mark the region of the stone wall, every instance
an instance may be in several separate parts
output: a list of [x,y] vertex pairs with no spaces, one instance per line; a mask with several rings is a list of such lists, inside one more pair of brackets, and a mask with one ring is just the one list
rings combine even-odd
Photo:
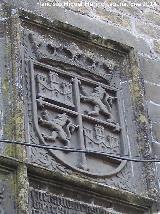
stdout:
[[[152,131],[152,137],[153,147],[156,153],[156,157],[160,156],[159,144],[160,142],[160,92],[159,94],[160,86],[160,2],[157,0],[153,1],[145,0],[138,1],[134,0],[130,1],[108,0],[92,1],[79,1],[75,0],[66,2],[68,1],[58,0],[60,1],[42,1],[38,4],[40,7],[40,13],[41,13],[50,18],[58,18],[70,24],[74,24],[80,26],[86,30],[89,29],[94,33],[100,33],[108,39],[110,39],[132,47],[137,51],[144,85],[146,105],[149,114],[151,133]],[[68,14],[71,14],[66,16],[66,10],[69,10]],[[87,24],[87,21],[92,24]],[[74,18],[72,19],[72,14]]]
[[[160,112],[160,48],[160,2],[157,0],[153,1],[145,0],[138,1],[134,0],[123,1],[115,0],[102,0],[95,2],[96,1],[79,1],[75,0],[71,2],[67,1],[60,0],[56,2],[54,1],[48,1],[48,5],[42,2],[41,6],[42,10],[46,11],[54,9],[52,3],[68,10],[73,11],[77,14],[81,14],[84,17],[88,17],[92,22],[96,24],[97,30],[100,26],[99,27],[98,23],[104,23],[104,27],[106,31],[106,37],[127,45],[134,47],[137,51],[142,74],[142,78],[144,82],[144,90],[145,94],[146,106],[148,110],[152,135],[153,148],[156,154],[156,158],[160,157]],[[81,21],[82,26],[83,24],[83,17]],[[156,165],[159,167],[159,164]],[[83,4],[79,3],[83,2]]]
[[149,0],[134,1],[102,0],[96,2],[91,0],[85,1],[79,1],[75,0],[71,1],[65,1],[61,0],[57,1],[38,1],[38,0],[33,3],[33,1],[22,2],[20,1],[13,1],[16,5],[37,11],[40,14],[51,19],[58,19],[66,23],[76,25],[86,30],[89,29],[95,34],[101,34],[107,38],[135,48],[138,53],[142,74],[144,80],[146,104],[147,105],[151,121],[151,127],[153,135],[153,141],[159,142],[160,138],[159,134],[160,128],[159,110],[160,112],[159,82],[160,49],[160,4],[158,0],[149,1]]
[[[160,4],[158,0],[152,1],[121,1],[117,0],[83,1],[49,1],[29,0],[25,1],[17,0],[3,0],[0,12],[0,60],[2,85],[0,95],[0,111],[1,117],[0,134],[9,140],[25,141],[32,143],[41,144],[38,136],[34,130],[33,120],[38,119],[40,115],[43,100],[37,101],[35,97],[30,96],[35,93],[36,89],[33,90],[35,74],[44,74],[45,69],[49,77],[48,65],[54,58],[48,58],[45,46],[51,48],[49,53],[56,51],[61,54],[61,48],[55,48],[50,41],[56,39],[58,44],[65,41],[65,29],[68,43],[75,52],[75,47],[87,54],[92,50],[95,55],[100,52],[102,46],[108,50],[100,56],[105,59],[108,57],[113,58],[118,65],[125,67],[122,73],[127,75],[122,76],[121,83],[124,94],[123,101],[127,124],[129,128],[125,137],[128,138],[129,153],[124,155],[132,155],[138,158],[150,158],[152,147],[155,158],[160,158],[160,96],[159,92],[160,84]],[[56,201],[58,208],[57,213],[66,209],[65,213],[72,213],[69,208],[82,209],[82,213],[94,212],[106,206],[103,212],[112,213],[127,213],[126,209],[130,209],[130,213],[156,213],[154,205],[157,200],[158,191],[154,165],[129,162],[123,170],[110,176],[98,177],[93,175],[71,163],[73,158],[66,153],[52,154],[43,149],[37,149],[11,145],[7,146],[1,145],[1,153],[4,158],[0,159],[3,167],[2,174],[7,173],[13,200],[17,203],[18,213],[30,214],[33,207],[41,210],[48,199],[48,209],[55,209],[51,200]],[[39,101],[37,114],[33,117],[35,108],[31,104]],[[44,69],[40,64],[43,57],[48,60]],[[156,163],[156,175],[159,174],[160,164]],[[66,79],[66,73],[60,72],[60,77]],[[65,103],[56,111],[61,112]],[[92,201],[98,208],[91,206]],[[42,41],[42,46],[38,43],[38,39]],[[70,106],[69,114],[73,113]],[[30,60],[36,63],[28,64]],[[82,208],[77,203],[82,202]],[[91,92],[91,88],[87,89],[86,83],[85,88]],[[51,102],[49,109],[55,102]],[[58,162],[58,155],[62,156]],[[67,51],[62,54],[72,53]],[[1,203],[5,208],[5,202]],[[72,199],[77,202],[73,204]],[[13,182],[10,176],[14,177]],[[83,44],[83,40],[88,42]],[[89,57],[89,62],[93,61]]]
[[[142,69],[142,74],[144,81],[146,100],[152,125],[153,141],[160,141],[159,131],[160,133],[159,124],[159,114],[160,102],[159,87],[160,67],[159,69],[160,61],[160,4],[158,0],[152,1],[135,1],[137,0],[130,1],[108,0],[104,1],[104,0],[97,1],[97,5],[94,1],[82,1],[83,3],[81,7],[80,1],[71,1],[73,2],[60,0],[55,3],[55,5],[59,5],[61,9],[65,13],[65,9],[75,12],[75,17],[77,13],[81,15],[79,21],[83,27],[84,23],[83,22],[88,17],[91,22],[95,23],[95,27],[94,31],[100,27],[99,23],[103,23],[106,31],[106,37],[115,41],[121,42],[122,44],[126,44],[133,47],[137,50],[139,57],[140,64]],[[47,0],[45,3],[41,3],[41,10],[46,12],[49,17],[50,15],[50,11],[57,7],[53,6],[55,1],[48,1],[48,7],[47,5]],[[70,23],[68,19],[63,15],[63,19]],[[56,14],[53,15],[56,17]]]

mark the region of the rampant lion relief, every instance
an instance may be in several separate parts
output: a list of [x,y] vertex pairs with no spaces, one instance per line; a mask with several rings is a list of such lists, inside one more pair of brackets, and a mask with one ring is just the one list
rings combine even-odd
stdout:
[[[58,114],[56,118],[51,120],[49,117],[48,113],[49,112],[46,111],[42,112],[42,115],[43,116],[39,117],[39,124],[42,126],[47,127],[51,130],[51,134],[50,136],[48,135],[42,134],[43,138],[47,141],[55,142],[58,137],[64,145],[69,147],[71,144],[70,142],[71,136],[74,131],[78,126],[73,125],[71,121],[68,117],[66,113],[60,114]],[[66,127],[66,132],[64,129],[65,125]]]
[[88,116],[99,116],[100,112],[104,114],[107,117],[107,121],[112,122],[113,122],[112,113],[112,100],[116,98],[115,97],[111,97],[105,90],[105,89],[100,86],[98,86],[94,88],[92,93],[91,94],[87,94],[87,93],[83,88],[83,94],[85,95],[80,95],[80,100],[81,98],[82,102],[88,102],[92,104],[94,110],[89,112],[86,111]]
[[100,177],[110,176],[119,172],[126,165],[126,161],[122,161],[115,158],[105,156],[105,154],[115,155],[126,154],[123,144],[122,130],[121,125],[122,121],[120,120],[118,104],[117,89],[94,80],[77,75],[55,68],[47,68],[45,65],[38,62],[30,62],[31,68],[32,102],[33,110],[34,126],[40,142],[45,145],[55,146],[57,147],[85,151],[85,152],[57,151],[59,150],[49,149],[49,155],[53,155],[67,166],[77,171],[93,176]]

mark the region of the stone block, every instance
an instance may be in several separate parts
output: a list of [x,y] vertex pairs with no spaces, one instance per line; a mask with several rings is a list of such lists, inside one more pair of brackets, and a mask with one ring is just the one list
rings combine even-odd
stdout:
[[147,100],[150,100],[156,103],[160,104],[160,86],[154,85],[150,83],[145,83],[145,95]]
[[118,10],[125,14],[129,15],[130,16],[138,18],[142,18],[143,14],[139,7],[132,7],[128,6],[126,7],[119,7]]
[[75,13],[75,12],[63,9],[63,8],[50,7],[48,8],[42,8],[41,10],[41,14],[43,11],[43,15],[53,20],[56,19],[60,21],[62,21],[73,26],[77,27],[86,31],[88,31],[92,34],[98,35],[106,39],[108,39],[122,43],[135,48],[135,50],[146,54],[150,55],[150,48],[148,44],[144,39],[135,37],[133,34],[128,31],[124,30],[120,28],[104,22],[95,18],[91,18],[80,14]]
[[92,34],[98,35],[103,38],[113,40],[129,46],[135,48],[135,50],[145,54],[150,55],[150,47],[148,43],[142,38],[138,38],[134,36],[131,32],[121,29],[121,28],[101,21],[96,18],[92,18],[81,14],[76,13],[73,11],[58,7],[41,7],[38,5],[36,0],[33,0],[32,3],[28,2],[24,4],[19,1],[14,1],[15,6],[20,6],[25,9],[29,9],[29,10],[34,12],[37,14],[50,19],[51,20],[57,20],[76,27],[86,31],[88,31]]
[[110,22],[124,28],[128,30],[131,30],[131,22],[130,18],[124,15],[121,15],[117,13],[105,10],[104,8],[97,7],[96,10],[96,16],[97,14],[100,18],[100,19],[104,20],[108,22]]
[[153,123],[154,122],[158,122],[159,124],[160,120],[160,105],[157,105],[151,102],[149,103],[148,104],[148,108],[149,116]]
[[159,39],[160,37],[160,27],[156,26],[158,27],[151,25],[153,24],[149,24],[144,22],[137,21],[136,24],[136,29],[138,33],[143,35],[143,34],[150,37],[157,39]]
[[[152,145],[152,150],[154,154],[157,159],[160,159],[160,143],[158,142],[153,142]],[[157,166],[159,169],[160,165],[159,166],[160,162]],[[160,179],[160,176],[158,176],[159,177]],[[159,175],[160,175],[160,174],[159,173]]]
[[159,13],[158,13],[153,10],[145,10],[144,12],[144,16],[147,22],[153,23],[154,24],[160,26],[160,17]]
[[152,129],[153,139],[158,142],[160,143],[160,123],[153,123],[152,125]]
[[156,84],[160,84],[160,61],[151,59],[145,58],[141,56],[139,57],[140,61],[140,65],[141,71],[143,75],[144,79],[148,81]]

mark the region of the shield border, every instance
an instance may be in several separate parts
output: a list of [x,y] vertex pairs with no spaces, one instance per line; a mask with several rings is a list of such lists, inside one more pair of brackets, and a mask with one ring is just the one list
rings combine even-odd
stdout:
[[[44,145],[47,145],[42,136],[40,132],[40,131],[37,118],[37,105],[35,87],[36,89],[35,84],[34,67],[34,66],[36,63],[35,61],[31,60],[28,61],[29,65],[31,77],[31,79],[32,103],[33,119],[33,123],[39,139],[40,143]],[[113,176],[117,174],[124,168],[127,163],[127,160],[122,160],[118,167],[111,171],[112,172],[106,173],[91,173],[82,169],[79,168],[71,165],[65,162],[59,158],[58,159],[57,155],[52,152],[52,149],[48,149],[51,155],[52,155],[57,159],[63,164],[68,167],[78,172],[80,172],[89,176],[100,177],[108,177]],[[127,150],[128,149],[124,148],[124,153],[127,154],[128,154]],[[45,67],[46,66],[38,62],[37,63],[43,67]],[[51,66],[51,70],[53,69]]]

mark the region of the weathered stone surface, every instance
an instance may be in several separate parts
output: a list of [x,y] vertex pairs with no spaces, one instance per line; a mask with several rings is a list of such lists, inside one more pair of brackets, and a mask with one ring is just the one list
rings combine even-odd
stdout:
[[[75,5],[71,7],[67,6],[69,7],[65,7],[65,8],[73,11],[77,13],[77,12],[83,15],[88,15],[90,17],[94,17],[95,15],[92,9],[92,8],[87,5],[77,6]],[[79,2],[79,0],[76,1]],[[76,2],[75,0],[74,2]]]
[[160,37],[160,27],[156,26],[158,27],[156,27],[151,24],[150,24],[143,22],[137,21],[136,24],[136,29],[138,33],[143,35],[143,34],[147,36],[152,37],[156,39],[159,39]]
[[160,105],[157,105],[151,102],[148,104],[149,115],[150,119],[154,122],[159,122],[160,120]]
[[[36,31],[31,34],[27,29],[24,33],[26,38],[25,45],[28,49],[29,55],[35,60],[26,67],[26,72],[32,78],[25,81],[30,82],[32,90],[30,91],[34,98],[28,97],[29,103],[32,103],[31,108],[34,109],[34,118],[28,117],[37,127],[32,129],[34,133],[38,132],[38,143],[41,142],[44,144],[53,143],[67,148],[72,147],[76,149],[93,149],[98,152],[106,151],[119,154],[122,149],[119,145],[126,144],[126,137],[122,142],[120,136],[124,134],[120,127],[124,122],[123,115],[119,110],[117,99],[120,95],[116,93],[117,89],[112,88],[112,92],[107,90],[109,86],[107,82],[111,72],[110,69],[121,62],[116,52],[114,54],[115,61],[112,57],[112,64],[108,63],[111,56],[110,51],[106,49],[104,54],[102,50],[93,45],[88,48],[85,45],[85,41],[77,40],[65,37],[55,31],[54,39],[50,40],[47,36],[45,42]],[[54,151],[50,151],[53,155],[60,159],[74,170],[79,171],[88,175],[92,175],[97,177],[114,175],[125,166],[125,162],[119,162],[106,165],[99,154],[97,163],[93,156],[91,159],[89,156],[78,154],[75,156],[68,152],[60,155]],[[48,70],[47,65],[53,65],[56,59],[55,68]],[[116,85],[120,81],[113,77],[112,80]],[[37,62],[46,64],[44,66],[37,67]],[[114,100],[114,110],[112,107],[111,101]],[[33,48],[29,51],[30,45]],[[42,44],[35,49],[38,44]],[[32,143],[37,143],[34,139]],[[32,70],[28,69],[31,65]],[[67,48],[65,45],[67,39]],[[93,79],[95,85],[92,84]],[[50,105],[51,109],[47,109]],[[24,58],[28,60],[31,58]],[[103,82],[103,88],[101,85]],[[26,90],[30,88],[29,86]]]
[[120,27],[113,26],[95,18],[91,18],[74,12],[70,10],[67,11],[66,9],[58,7],[42,7],[38,6],[36,1],[31,3],[27,2],[24,3],[20,2],[14,1],[14,4],[28,9],[34,12],[34,10],[37,14],[41,14],[46,17],[52,20],[56,19],[63,22],[77,27],[89,32],[103,37],[103,38],[110,39],[135,48],[137,51],[150,55],[150,47],[144,39],[140,38],[138,38],[131,33],[121,29]]
[[[97,206],[92,204],[85,203],[81,201],[74,200],[70,198],[66,198],[58,195],[52,194],[50,192],[46,192],[41,190],[40,191],[36,189],[32,189],[30,190],[30,194],[29,201],[30,209],[32,213],[37,212],[37,213],[46,211],[48,214],[52,210],[53,213],[57,213],[58,211],[70,213],[74,212],[75,214],[84,213],[88,214],[92,212],[93,211],[97,213],[99,213],[101,212],[105,214],[110,214],[109,209],[107,209],[101,206]],[[48,207],[47,205],[44,209],[43,204],[46,203],[47,203]],[[112,214],[117,213],[113,211]]]
[[157,173],[158,181],[159,187],[160,185],[160,163],[156,163],[156,167],[157,171],[156,169]]
[[[160,143],[160,123],[152,123],[152,129],[153,139],[158,142]],[[160,154],[160,149],[159,152]],[[160,121],[159,120],[159,122],[160,122]]]
[[159,97],[160,91],[160,84],[159,86],[146,82],[145,85],[145,96],[147,100],[150,100],[158,104],[160,104],[160,95]]
[[[145,113],[140,71],[147,77],[149,81],[153,80],[152,84],[146,82],[146,96],[152,101],[148,104],[151,120],[160,120],[160,106],[152,102],[160,101],[156,87],[153,83],[159,80],[159,68],[155,67],[145,59],[141,60],[141,70],[137,62],[135,51],[152,56],[150,52],[150,40],[138,38],[134,26],[134,17],[132,21],[132,32],[126,31],[131,29],[130,25],[123,15],[119,18],[110,11],[103,21],[94,11],[80,11],[76,12],[57,7],[40,7],[36,0],[30,1],[11,0],[15,5],[27,9],[50,20],[35,16],[31,13],[26,13],[24,18],[22,12],[19,20],[17,10],[12,10],[12,19],[8,19],[7,44],[7,58],[9,62],[6,71],[3,69],[6,76],[5,83],[10,81],[10,90],[6,87],[5,91],[8,96],[11,109],[11,122],[6,130],[7,138],[21,140],[40,145],[53,145],[67,149],[70,145],[76,149],[93,149],[97,151],[105,150],[111,154],[150,158],[150,137],[148,119]],[[98,193],[100,184],[110,197],[110,203],[106,208],[113,208],[114,203],[116,212],[125,213],[128,209],[130,213],[148,213],[152,205],[152,200],[146,197],[157,198],[157,189],[154,164],[132,163],[109,157],[105,157],[101,154],[88,154],[42,149],[29,147],[27,151],[27,158],[25,149],[16,147],[9,151],[20,161],[17,161],[18,169],[16,173],[17,200],[20,213],[27,214],[29,185],[28,178],[34,177],[44,178],[43,188],[35,181],[34,196],[38,194],[43,197],[39,200],[39,196],[31,199],[31,209],[49,212],[44,209],[56,208],[56,212],[63,212],[63,203],[70,205],[70,201],[76,197],[79,202],[89,203],[86,208],[94,212],[93,197],[98,197],[99,202],[95,203],[103,209],[106,205],[102,203],[103,191]],[[77,178],[76,186],[80,194],[75,191],[73,195],[64,185],[71,187]],[[50,200],[56,201],[52,194],[58,195],[57,204],[51,204]],[[121,199],[123,190],[126,194],[120,203],[114,198]],[[85,196],[81,188],[82,182],[87,190]],[[118,189],[115,195],[111,195],[110,190]],[[159,130],[156,126],[155,133],[157,140],[160,135],[156,135]],[[93,194],[88,194],[90,185]],[[155,68],[155,74],[148,73]],[[51,191],[48,187],[47,183],[51,183]],[[46,208],[46,199],[50,208]],[[50,179],[57,175],[58,179]],[[110,23],[105,23],[108,17]],[[59,180],[63,178],[62,186]],[[122,46],[124,43],[130,47]],[[41,175],[37,174],[42,169]],[[55,185],[59,186],[56,191]],[[148,204],[143,196],[147,198]],[[70,212],[67,207],[66,212]],[[110,188],[108,192],[107,185]],[[113,83],[109,84],[112,79]],[[23,133],[27,134],[22,137]]]
[[160,60],[154,60],[146,58],[142,56],[139,56],[140,64],[141,71],[143,75],[144,80],[151,82],[151,83],[160,84]]
[[101,19],[107,21],[105,22],[110,22],[114,24],[122,27],[123,28],[128,29],[126,30],[131,30],[131,21],[129,17],[122,15],[119,14],[114,12],[108,11],[106,9],[99,7],[98,7],[94,10],[96,10],[96,16],[97,14],[100,18]]
[[[123,203],[123,198],[122,194],[115,189],[115,192],[112,194],[115,194],[114,200],[115,201],[111,202],[109,197],[106,195],[111,194],[111,191],[106,191],[106,188],[99,186],[98,193],[94,192],[94,186],[92,183],[92,189],[89,183],[80,183],[83,185],[77,187],[76,185],[79,184],[73,179],[72,182],[67,184],[65,181],[62,185],[63,180],[59,179],[59,184],[62,184],[57,186],[54,182],[54,176],[52,182],[54,189],[48,184],[43,184],[43,177],[41,181],[30,178],[29,197],[29,204],[31,210],[43,211],[45,208],[49,210],[50,208],[59,210],[68,211],[68,213],[73,213],[77,214],[82,213],[88,214],[93,213],[100,214],[98,213],[109,214],[128,214],[128,209],[130,214],[148,214],[149,212],[148,208],[151,206],[150,202],[147,198],[142,201],[138,196],[136,199],[136,203],[140,202],[140,206],[136,207],[128,205],[132,202],[134,205],[134,199],[130,194],[130,196],[126,194],[128,200],[124,206]],[[48,206],[45,207],[41,206],[44,202],[45,201]],[[99,197],[102,194],[104,196],[103,198]],[[120,199],[121,203],[118,203]],[[45,190],[47,186],[47,191]],[[86,189],[87,186],[87,191]]]
[[0,20],[0,37],[3,37],[4,33],[4,22]]
[[158,13],[153,10],[145,10],[144,12],[144,16],[146,20],[148,23],[152,23],[156,25],[160,26],[160,17],[159,13]]
[[64,12],[66,11],[62,8],[49,8],[47,9],[43,8],[42,10],[45,12],[46,16],[53,19],[57,19],[64,22],[72,25],[82,29],[88,31],[93,34],[101,36],[104,38],[114,40],[121,43],[135,48],[137,51],[150,55],[150,48],[148,44],[141,38],[137,38],[130,33],[125,30],[100,21],[95,18],[91,18],[81,15],[79,15],[71,11],[67,11],[67,13]]
[[39,0],[29,0],[25,1],[17,0],[4,0],[4,2],[9,3],[12,5],[16,6],[17,7],[22,7],[27,9],[31,9],[31,7],[33,11],[36,7],[37,9],[37,3],[39,3]]
[[[152,147],[153,153],[155,156],[155,158],[159,160],[160,158],[160,143],[158,142],[152,142]],[[157,167],[159,164],[158,162],[158,164]]]
[[[3,109],[4,111],[3,106],[3,102],[2,87],[2,82],[1,84],[2,78],[2,72],[4,68],[5,64],[4,62],[5,56],[4,57],[5,44],[5,40],[6,39],[2,38],[0,40],[0,139],[2,138],[3,134]],[[1,153],[3,148],[4,150],[5,145],[3,144],[1,144],[0,147],[0,151]]]
[[8,214],[10,213],[17,214],[16,208],[17,210],[16,203],[16,196],[14,188],[14,175],[8,171],[3,171],[1,167],[0,170],[0,213],[5,214],[5,213]]
[[128,6],[126,7],[122,7],[116,8],[124,14],[126,14],[132,17],[138,18],[142,18],[143,17],[143,13],[141,9],[140,8],[135,6],[133,7]]
[[160,40],[154,40],[154,51],[158,54],[160,54]]

